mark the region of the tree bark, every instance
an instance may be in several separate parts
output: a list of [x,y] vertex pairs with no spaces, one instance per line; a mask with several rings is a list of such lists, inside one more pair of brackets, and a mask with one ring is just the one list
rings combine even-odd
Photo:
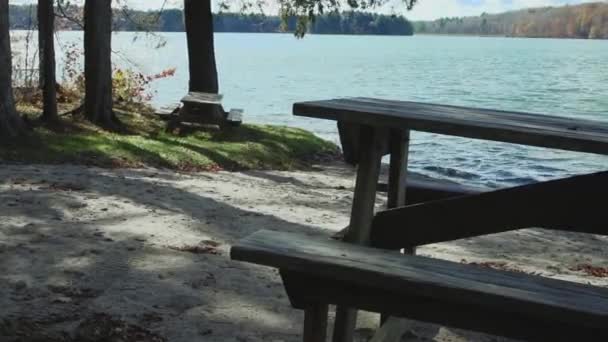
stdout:
[[[184,16],[188,48],[189,66],[189,92],[201,92],[218,94],[219,89],[218,74],[216,64],[214,43],[213,15],[211,9],[211,0],[184,0]],[[224,123],[225,113],[221,105],[200,105],[195,108],[186,105],[181,109],[182,113],[195,114],[203,117],[210,122]]]
[[188,47],[189,67],[189,90],[210,93],[218,93],[219,88],[214,46],[213,23],[213,19],[211,9],[211,0],[184,0],[184,15]]
[[54,43],[54,23],[55,19],[54,10],[54,0],[39,0],[37,9],[39,33],[38,37],[39,43],[39,56],[40,66],[39,71],[40,84],[43,94],[43,109],[42,120],[49,122],[54,122],[58,121],[56,89],[56,67]]
[[112,15],[111,0],[85,0],[84,26],[85,74],[85,90],[84,113],[89,120],[105,128],[114,129],[119,123],[112,110],[112,81],[111,48]]
[[12,87],[12,60],[8,19],[9,13],[8,0],[0,0],[0,139],[5,138],[10,138],[23,134],[25,126],[21,118],[17,113],[15,107],[15,102]]

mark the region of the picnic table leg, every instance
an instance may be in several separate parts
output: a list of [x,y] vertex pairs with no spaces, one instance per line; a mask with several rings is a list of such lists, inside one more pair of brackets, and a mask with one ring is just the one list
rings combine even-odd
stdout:
[[[390,209],[406,206],[407,173],[409,154],[409,149],[410,131],[408,130],[403,131],[399,130],[391,130],[389,143],[390,155],[390,162],[388,186],[388,191],[387,208]],[[415,247],[403,250],[404,254],[415,254]]]
[[407,173],[409,149],[409,140],[410,134],[409,130],[391,130],[389,143],[390,159],[390,163],[388,185],[388,195],[387,208],[390,209],[405,206],[406,200]]
[[281,269],[280,272],[289,299],[293,307],[304,310],[303,342],[326,342],[328,319],[328,304],[306,299],[305,297],[306,289],[310,288],[309,280],[296,273]]
[[[391,209],[405,206],[406,202],[407,176],[407,171],[409,155],[409,150],[410,130],[404,130],[392,129],[390,132],[389,144],[390,158],[388,185],[387,209]],[[385,314],[381,314],[381,325],[386,322],[389,316]],[[407,254],[415,254],[415,249],[404,251]]]
[[[359,244],[368,244],[370,235],[376,197],[376,191],[380,170],[381,161],[385,143],[386,132],[380,129],[368,126],[362,126],[360,133],[360,151],[359,162],[349,228],[345,235],[344,240],[347,242]],[[355,309],[344,307],[337,307],[336,314],[333,337],[333,342],[351,342],[356,324],[357,312]]]
[[311,304],[305,311],[303,342],[326,342],[327,331],[328,309],[328,305],[324,304]]

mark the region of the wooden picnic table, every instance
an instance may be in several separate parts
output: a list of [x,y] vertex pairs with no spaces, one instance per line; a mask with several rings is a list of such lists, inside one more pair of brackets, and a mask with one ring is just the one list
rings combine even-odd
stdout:
[[221,128],[227,125],[232,126],[240,126],[242,122],[243,110],[239,109],[232,109],[228,112],[224,111],[222,104],[223,94],[196,92],[191,91],[181,99],[183,106],[175,113],[171,112],[166,114],[161,114],[161,116],[168,118],[169,122],[167,128],[168,131],[172,131],[185,123],[202,125],[203,126]]
[[[546,115],[411,102],[364,98],[346,98],[295,103],[293,107],[294,115],[337,121],[342,140],[350,138],[357,147],[354,156],[358,164],[357,177],[351,212],[349,228],[344,237],[344,241],[365,245],[369,243],[382,156],[389,152],[390,158],[388,196],[387,208],[397,208],[405,205],[410,130],[486,140],[573,151],[608,155],[608,123]],[[340,307],[337,309],[333,342],[351,341],[356,321],[356,310]],[[483,228],[477,227],[476,236],[496,231],[483,232]],[[319,317],[326,316],[326,312],[318,312]],[[420,236],[420,241],[426,240]]]

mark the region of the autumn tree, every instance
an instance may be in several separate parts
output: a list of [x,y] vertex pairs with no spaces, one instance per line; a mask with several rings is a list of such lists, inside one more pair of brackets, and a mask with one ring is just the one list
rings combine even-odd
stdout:
[[417,23],[418,33],[462,34],[496,34],[527,37],[576,38],[608,39],[608,3],[587,3],[574,6],[552,7],[547,7],[514,11],[498,14],[485,14],[480,17],[450,18],[443,18],[430,22]]
[[8,0],[0,0],[0,138],[11,138],[22,134],[25,130],[24,124],[21,118],[16,112],[15,103],[12,86],[12,59],[9,28],[9,12]]

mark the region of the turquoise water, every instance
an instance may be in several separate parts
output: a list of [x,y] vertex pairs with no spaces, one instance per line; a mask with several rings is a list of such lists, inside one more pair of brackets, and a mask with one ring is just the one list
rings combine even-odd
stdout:
[[[311,35],[300,41],[287,34],[244,34],[225,33],[215,35],[221,92],[225,95],[226,107],[245,108],[245,120],[250,122],[280,124],[306,128],[325,138],[337,141],[335,123],[323,120],[298,118],[291,116],[291,105],[297,101],[350,96],[363,96],[534,112],[580,118],[608,121],[608,41],[426,36],[403,37]],[[453,179],[467,183],[492,186],[520,184],[578,173],[608,169],[608,158],[590,155],[420,133],[413,133],[411,169],[428,175]],[[154,103],[159,106],[175,103],[184,95],[187,85],[187,66],[185,36],[180,33],[159,34],[166,42],[164,48],[155,48],[159,39],[131,33],[114,34],[114,49],[127,58],[145,73],[153,73],[172,67],[178,68],[175,77],[158,81],[154,86],[156,92]],[[60,40],[69,41],[82,36],[74,31],[60,34]],[[122,57],[115,56],[117,64],[128,64]]]

